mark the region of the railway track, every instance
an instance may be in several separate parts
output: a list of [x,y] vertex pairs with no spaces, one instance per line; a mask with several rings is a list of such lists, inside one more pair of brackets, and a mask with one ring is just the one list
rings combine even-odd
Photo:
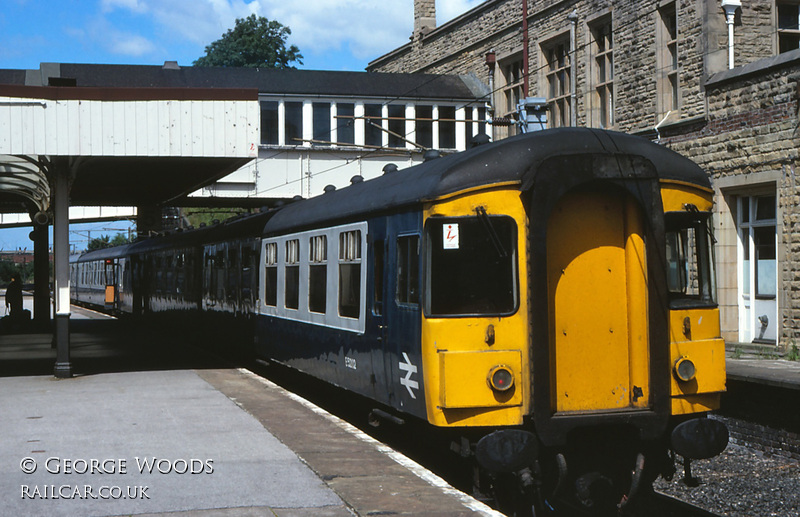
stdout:
[[[473,494],[471,463],[452,451],[452,436],[445,432],[412,422],[399,423],[383,418],[376,427],[375,420],[369,417],[373,405],[369,400],[320,382],[307,376],[278,365],[260,363],[249,366],[252,371],[307,399],[362,430],[374,438],[404,454],[444,479],[454,487],[469,494]],[[636,508],[623,514],[628,517],[717,517],[717,515],[666,494],[654,492],[641,501]],[[558,508],[545,514],[550,517],[576,517],[598,515],[579,508],[559,503]],[[503,511],[494,501],[478,496],[484,503]]]

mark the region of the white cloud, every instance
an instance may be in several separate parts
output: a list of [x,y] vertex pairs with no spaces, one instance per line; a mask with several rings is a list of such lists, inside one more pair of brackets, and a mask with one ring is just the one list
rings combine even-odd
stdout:
[[147,11],[147,6],[145,2],[140,0],[101,0],[101,7],[103,12],[109,12],[118,9],[126,9],[134,12],[141,13]]
[[[297,45],[305,56],[342,52],[349,53],[358,59],[366,61],[376,58],[408,42],[413,29],[413,0],[394,0],[382,2],[373,0],[303,0],[301,9],[297,3],[284,0],[197,0],[190,2],[183,0],[100,0],[104,13],[126,10],[148,19],[156,28],[155,36],[161,46],[170,40],[188,42],[202,47],[218,39],[235,24],[235,19],[246,17],[253,13],[277,21],[291,29],[289,43]],[[115,29],[116,36],[110,44],[118,52],[133,56],[140,55],[155,47],[146,37],[133,34],[133,29],[127,26]],[[437,20],[440,25],[478,5],[485,0],[437,0]]]
[[116,33],[111,36],[109,43],[109,50],[114,53],[126,56],[137,57],[143,56],[154,52],[157,48],[155,44],[148,39],[138,35],[123,33]]

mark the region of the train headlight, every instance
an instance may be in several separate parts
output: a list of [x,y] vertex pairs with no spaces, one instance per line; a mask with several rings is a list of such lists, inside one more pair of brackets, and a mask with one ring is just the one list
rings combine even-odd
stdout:
[[696,372],[696,366],[691,360],[684,356],[680,358],[675,362],[674,369],[674,373],[679,380],[686,382],[690,381],[695,378]]
[[509,367],[502,364],[491,369],[487,379],[491,388],[497,391],[504,392],[512,388],[514,384],[514,377]]

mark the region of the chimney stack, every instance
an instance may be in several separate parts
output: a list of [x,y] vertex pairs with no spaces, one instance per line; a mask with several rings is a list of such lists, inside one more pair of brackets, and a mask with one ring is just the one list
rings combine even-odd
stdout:
[[436,28],[436,11],[435,0],[414,0],[414,37],[423,36]]

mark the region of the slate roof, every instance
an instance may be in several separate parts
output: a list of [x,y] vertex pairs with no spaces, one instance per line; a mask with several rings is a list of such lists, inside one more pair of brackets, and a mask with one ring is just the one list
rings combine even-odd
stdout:
[[[62,80],[74,80],[74,86],[83,87],[242,88],[257,88],[260,93],[266,94],[326,96],[330,97],[375,98],[474,100],[488,94],[488,89],[480,87],[475,79],[453,75],[382,73],[281,69],[190,67],[141,65],[42,63],[43,76],[58,73]],[[24,81],[25,71],[10,71],[0,70],[0,83],[20,84],[20,76],[4,72],[21,72],[21,80]]]

